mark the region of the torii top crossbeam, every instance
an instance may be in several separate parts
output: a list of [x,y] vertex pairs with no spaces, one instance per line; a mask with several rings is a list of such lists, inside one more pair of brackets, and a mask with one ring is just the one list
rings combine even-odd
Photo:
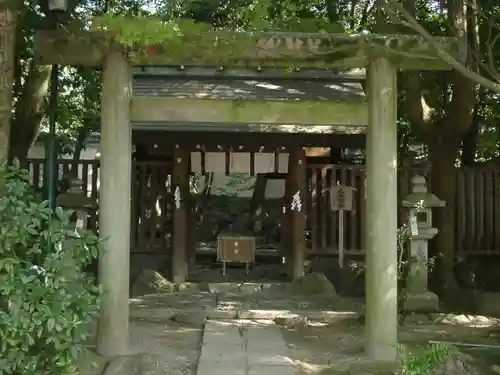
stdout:
[[40,64],[82,65],[86,66],[99,65],[108,53],[119,50],[126,51],[132,64],[220,66],[253,66],[257,68],[271,67],[298,68],[304,67],[349,69],[366,67],[371,58],[386,57],[401,69],[434,70],[451,69],[448,65],[437,56],[436,48],[455,56],[458,52],[458,38],[436,37],[432,43],[417,35],[398,35],[359,34],[353,35],[317,33],[222,33],[217,32],[179,36],[179,41],[166,41],[160,45],[126,47],[119,43],[113,34],[99,31],[81,31],[70,26],[62,30],[46,30],[38,31],[35,43],[35,54]]

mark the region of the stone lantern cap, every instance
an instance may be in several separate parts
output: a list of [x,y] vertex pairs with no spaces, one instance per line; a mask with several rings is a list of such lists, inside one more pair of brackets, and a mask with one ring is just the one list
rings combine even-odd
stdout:
[[83,183],[80,179],[76,178],[70,181],[70,187],[66,193],[62,194],[57,197],[57,206],[73,209],[89,209],[93,207],[93,203],[91,199],[87,197],[83,190]]
[[435,195],[429,192],[428,191],[425,177],[420,175],[416,175],[412,177],[411,182],[412,192],[403,200],[402,204],[404,207],[408,207],[413,208],[421,206],[424,208],[445,207],[446,203],[445,201],[441,200]]

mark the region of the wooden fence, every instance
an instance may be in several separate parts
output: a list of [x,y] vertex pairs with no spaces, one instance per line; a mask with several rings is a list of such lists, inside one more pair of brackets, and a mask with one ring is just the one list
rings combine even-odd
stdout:
[[158,249],[163,249],[170,248],[170,243],[171,237],[169,228],[172,228],[171,222],[172,200],[169,180],[170,178],[171,164],[164,162],[134,162],[132,185],[132,218],[131,229],[131,241],[133,250],[154,252]]
[[[328,253],[335,252],[338,244],[338,213],[329,211],[329,194],[324,193],[331,184],[338,182],[356,188],[355,210],[345,214],[344,241],[347,253],[358,254],[363,253],[364,211],[364,199],[359,199],[365,195],[364,172],[364,165],[318,165],[310,164],[308,168],[308,184],[310,193],[307,200],[308,224],[310,231],[309,251],[316,253]],[[500,168],[460,168],[457,175],[456,228],[457,252],[480,255],[500,254]],[[164,162],[134,162],[132,191],[132,217],[131,236],[133,251],[151,252],[171,246],[169,236],[165,235],[170,225],[170,194],[167,183],[171,164]],[[82,180],[85,193],[97,202],[99,183],[99,161],[91,160],[81,160],[78,166],[78,177]],[[427,169],[406,168],[399,171],[398,196],[400,201],[409,193],[411,177],[417,173],[427,176]],[[34,186],[41,187],[44,167],[44,160],[30,160],[30,172]],[[60,177],[71,171],[71,160],[59,160],[59,173]],[[97,228],[97,213],[92,213],[90,220],[91,226]],[[400,224],[404,221],[407,213],[400,207],[399,214]],[[314,198],[312,192],[319,192]]]
[[[477,167],[475,168],[459,168],[457,175],[457,189],[455,223],[457,252],[479,255],[500,254],[500,169],[491,167],[485,168]],[[356,191],[353,212],[345,212],[344,241],[347,251],[354,254],[363,252],[364,228],[364,199],[359,199],[365,195],[364,166],[360,165],[309,165],[309,183],[310,191],[323,192],[335,182],[354,187]],[[311,251],[316,252],[329,252],[338,247],[338,213],[329,210],[329,194],[322,193],[308,202],[311,232]],[[398,198],[400,202],[411,190],[411,178],[417,173],[427,177],[430,189],[432,183],[427,169],[417,168],[399,169],[398,188]],[[398,213],[400,226],[407,219],[407,213],[401,206]]]

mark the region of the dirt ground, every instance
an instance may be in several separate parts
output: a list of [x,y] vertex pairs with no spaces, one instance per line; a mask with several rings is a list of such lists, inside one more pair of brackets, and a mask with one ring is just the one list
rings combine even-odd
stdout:
[[142,364],[141,371],[150,375],[162,375],[166,374],[179,375],[194,375],[196,372],[196,366],[200,352],[201,338],[202,333],[201,326],[193,326],[172,322],[161,323],[135,320],[131,322],[130,333],[132,350],[138,352],[147,354],[141,360]]
[[[271,317],[277,310],[304,318],[288,327],[282,321],[283,336],[290,349],[290,359],[295,364],[299,374],[346,374],[360,364],[369,364],[364,354],[364,329],[362,301],[356,299],[324,298],[279,292],[244,292],[242,285],[238,284],[239,292],[226,291],[217,293],[203,292],[170,295],[166,294],[147,296],[131,301],[130,335],[132,352],[139,357],[141,375],[195,375],[201,348],[202,328],[206,318],[216,310],[218,319],[235,319],[237,315],[231,315],[231,309],[250,312],[259,312],[266,324],[278,324],[278,317]],[[421,347],[432,340],[454,343],[497,346],[475,348],[459,346],[461,355],[480,369],[479,374],[500,374],[500,319],[463,315],[434,315],[411,315],[404,318],[399,330],[399,341],[411,349]],[[313,312],[325,313],[330,311],[334,313],[351,312],[354,317],[337,320],[315,320]],[[353,372],[357,375],[378,373],[373,371]],[[80,375],[99,375],[91,372]],[[454,372],[455,375],[469,372]],[[238,319],[242,319],[242,314],[238,314]],[[246,289],[255,288],[253,284]],[[338,372],[324,372],[333,370]]]
[[[367,361],[364,355],[364,327],[362,322],[351,322],[348,326],[344,323],[325,326],[321,324],[301,325],[296,327],[283,329],[283,335],[290,348],[290,355],[303,374],[326,373],[321,371],[326,368],[336,369],[340,372]],[[500,322],[482,317],[476,318],[464,316],[453,316],[448,322],[434,323],[427,318],[421,319],[415,318],[400,326],[399,335],[399,343],[406,344],[410,348],[424,345],[431,341],[443,341],[455,343],[496,345],[496,348],[473,348],[459,347],[460,352],[477,367],[480,374],[495,374],[500,368]]]
[[[129,325],[131,354],[136,358],[139,365],[139,373],[145,375],[196,375],[196,367],[200,353],[200,349],[202,334],[202,326],[198,324],[185,324],[167,320],[163,322],[155,321],[148,321],[144,319],[132,319]],[[101,375],[107,363],[93,353],[90,359],[85,358],[80,362],[85,362],[80,371],[80,375]],[[95,345],[94,340],[90,340],[88,348],[93,352]],[[123,372],[119,375],[137,374],[131,370],[130,372]],[[90,365],[90,362],[98,363],[98,367]]]
[[[364,354],[364,323],[358,320],[327,325],[313,322],[282,328],[283,335],[290,349],[290,358],[295,364],[299,374],[326,374],[325,369],[334,369],[340,372],[355,367],[360,364],[368,363]],[[200,326],[173,322],[151,322],[134,319],[131,323],[131,333],[132,345],[135,352],[144,353],[141,370],[149,375],[196,375],[196,362],[200,354],[202,333]],[[457,343],[497,345],[497,348],[460,348],[461,353],[473,359],[473,363],[479,370],[478,374],[494,374],[500,363],[500,326],[498,321],[481,317],[452,316],[447,320],[434,324],[429,317],[410,317],[405,324],[401,325],[399,333],[400,342],[411,347],[424,345],[432,340]]]

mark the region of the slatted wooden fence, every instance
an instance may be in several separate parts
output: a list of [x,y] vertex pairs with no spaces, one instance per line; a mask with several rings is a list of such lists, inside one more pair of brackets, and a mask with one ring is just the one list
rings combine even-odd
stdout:
[[[338,213],[329,211],[329,194],[325,193],[332,183],[338,182],[356,188],[354,204],[355,210],[345,214],[344,241],[347,253],[363,254],[364,206],[365,185],[364,180],[364,165],[321,165],[309,164],[308,169],[308,184],[310,193],[307,200],[308,224],[310,231],[309,251],[316,253],[330,253],[336,251],[338,244]],[[472,254],[500,254],[500,169],[477,167],[459,169],[457,176],[456,227],[457,252]],[[154,252],[170,247],[170,237],[169,232],[171,216],[169,173],[172,164],[165,162],[134,162],[132,184],[132,215],[131,236],[133,251],[146,252]],[[100,169],[98,160],[81,160],[78,165],[78,177],[82,180],[85,193],[97,203]],[[398,200],[402,199],[409,193],[411,176],[418,173],[427,177],[428,173],[426,169],[406,168],[399,171],[398,190]],[[43,182],[44,160],[30,160],[30,173],[35,186],[41,187]],[[72,170],[72,160],[59,160],[59,172],[60,178]],[[97,212],[93,212],[90,219],[90,226],[97,229]],[[405,220],[406,212],[400,208],[399,213],[400,224]]]
[[163,249],[170,248],[171,233],[168,228],[172,228],[171,221],[171,214],[172,210],[171,201],[170,177],[171,163],[163,162],[135,162],[132,169],[134,174],[132,180],[132,203],[131,242],[134,250],[146,252],[153,252]]

